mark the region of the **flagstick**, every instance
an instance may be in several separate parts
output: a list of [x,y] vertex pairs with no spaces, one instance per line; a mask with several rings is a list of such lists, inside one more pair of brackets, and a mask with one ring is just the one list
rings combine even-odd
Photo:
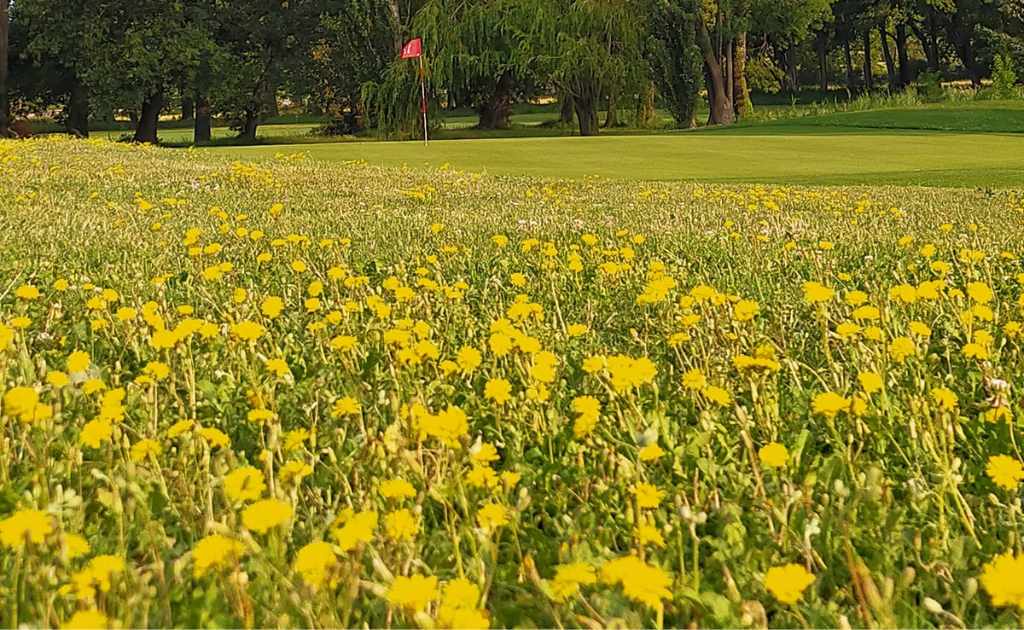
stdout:
[[428,130],[427,107],[425,84],[425,72],[422,54],[419,58],[421,86],[421,106],[423,122],[424,144],[426,147],[428,143]]

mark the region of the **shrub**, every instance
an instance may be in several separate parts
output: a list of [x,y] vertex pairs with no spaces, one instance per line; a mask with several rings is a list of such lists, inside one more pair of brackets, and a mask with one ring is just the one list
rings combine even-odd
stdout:
[[925,72],[920,75],[917,90],[919,96],[928,102],[940,102],[946,99],[946,93],[942,83],[942,78],[940,72]]
[[1010,99],[1017,98],[1019,94],[1016,86],[1017,78],[1012,58],[1008,55],[1000,54],[995,57],[992,69],[992,92],[994,97],[1000,99]]

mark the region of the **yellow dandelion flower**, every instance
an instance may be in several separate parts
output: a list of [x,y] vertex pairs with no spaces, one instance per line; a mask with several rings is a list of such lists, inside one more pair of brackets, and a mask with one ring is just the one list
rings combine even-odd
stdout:
[[337,565],[337,557],[331,544],[321,541],[315,541],[304,546],[297,553],[293,565],[293,570],[300,575],[307,584],[314,588],[320,588],[329,582],[329,577],[333,568]]
[[242,521],[246,528],[257,533],[264,533],[275,527],[282,525],[291,519],[293,511],[289,504],[276,499],[263,499],[252,504],[242,512]]
[[237,502],[253,501],[260,498],[266,488],[263,473],[259,470],[251,466],[244,466],[233,471],[224,478],[224,491],[230,501]]
[[434,576],[414,575],[410,577],[402,576],[396,577],[389,589],[386,596],[390,604],[413,612],[423,611],[429,603],[438,598],[438,579]]
[[212,570],[229,566],[238,560],[244,552],[244,547],[238,540],[219,534],[212,534],[198,541],[192,550],[193,572],[196,577],[201,577]]
[[0,544],[12,549],[19,549],[27,542],[38,545],[43,543],[45,539],[53,530],[53,518],[48,514],[42,511],[32,509],[18,510],[10,516],[0,521]]
[[758,450],[759,459],[762,465],[768,468],[779,468],[783,467],[788,463],[789,455],[787,448],[783,445],[777,442],[772,442]]
[[642,509],[656,508],[661,502],[664,497],[664,492],[660,490],[654,485],[647,483],[639,483],[634,486],[632,491],[636,498],[638,506]]
[[996,557],[990,562],[985,565],[980,580],[981,584],[990,597],[993,605],[997,607],[1015,607],[1024,611],[1024,554],[1014,555],[1009,551]]
[[1022,480],[1024,482],[1024,463],[1012,457],[1005,455],[996,455],[989,458],[986,469],[986,473],[993,482],[1000,487],[1011,491],[1015,491]]
[[801,598],[804,590],[814,582],[815,577],[800,564],[789,564],[770,568],[764,577],[765,588],[782,604],[794,604]]

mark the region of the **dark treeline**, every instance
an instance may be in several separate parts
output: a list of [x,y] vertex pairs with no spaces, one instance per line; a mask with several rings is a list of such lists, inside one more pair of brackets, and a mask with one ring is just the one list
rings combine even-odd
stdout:
[[546,96],[559,100],[564,124],[575,124],[583,135],[597,134],[602,127],[652,124],[656,104],[669,110],[680,127],[696,125],[699,99],[706,99],[709,124],[729,124],[751,114],[750,90],[793,92],[810,83],[823,91],[841,88],[853,93],[875,90],[901,91],[916,83],[960,79],[979,87],[995,67],[1005,77],[1024,60],[1024,0],[174,0],[0,0],[0,135],[12,135],[12,118],[32,113],[56,116],[73,135],[88,136],[90,126],[128,116],[137,142],[156,142],[159,116],[171,113],[194,122],[196,142],[209,141],[212,118],[226,119],[242,138],[255,139],[258,126],[284,101],[335,119],[334,127],[345,133],[372,126],[386,133],[413,128],[418,115],[418,64],[396,60],[403,41],[422,36],[432,107],[473,109],[483,129],[509,127],[512,104]]

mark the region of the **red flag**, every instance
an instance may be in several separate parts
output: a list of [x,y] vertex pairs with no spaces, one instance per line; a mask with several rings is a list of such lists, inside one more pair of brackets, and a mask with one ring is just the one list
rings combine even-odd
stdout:
[[422,42],[421,38],[414,38],[404,45],[401,51],[401,59],[419,58],[422,54]]

